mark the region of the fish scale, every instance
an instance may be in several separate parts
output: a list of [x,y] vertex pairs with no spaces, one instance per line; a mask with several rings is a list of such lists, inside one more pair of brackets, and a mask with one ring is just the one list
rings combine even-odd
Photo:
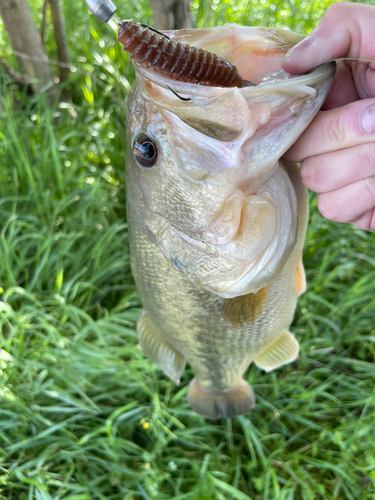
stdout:
[[[172,80],[161,74],[136,64],[137,80],[128,101],[126,181],[128,225],[132,271],[145,308],[137,326],[141,348],[175,383],[179,383],[187,361],[196,373],[188,389],[188,401],[193,409],[207,418],[233,417],[248,412],[255,404],[254,391],[242,377],[251,362],[267,372],[295,360],[298,354],[298,342],[288,330],[293,318],[298,296],[304,291],[304,273],[301,258],[308,216],[308,199],[299,174],[299,166],[279,159],[303,131],[320,108],[334,76],[334,65],[324,65],[308,75],[290,78],[280,70],[280,60],[299,37],[286,31],[232,26],[172,33],[176,39],[212,49],[216,40],[220,56],[230,60],[244,77],[256,82],[258,86],[238,89],[207,87]],[[190,101],[181,101],[169,87],[190,97]],[[240,66],[246,52],[246,67]],[[147,144],[142,157],[142,144]]]

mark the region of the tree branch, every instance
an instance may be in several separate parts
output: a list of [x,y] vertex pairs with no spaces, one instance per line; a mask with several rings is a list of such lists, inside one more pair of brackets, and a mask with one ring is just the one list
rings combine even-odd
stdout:
[[4,58],[0,57],[0,63],[2,66],[4,70],[5,74],[6,74],[12,78],[16,83],[23,86],[23,85],[27,85],[31,84],[31,80],[29,76],[27,74],[18,72],[13,69],[7,62]]
[[46,27],[46,20],[47,10],[48,0],[44,0],[43,4],[42,13],[41,33],[40,35],[42,44],[44,44],[45,33]]
[[169,30],[187,28],[192,28],[193,24],[191,14],[189,7],[189,0],[150,0],[151,7],[153,11],[154,25],[156,29],[165,30]]
[[54,35],[57,48],[58,56],[60,62],[64,64],[64,66],[60,66],[59,75],[60,81],[66,81],[69,75],[69,67],[70,59],[67,40],[64,17],[60,2],[59,0],[49,0],[51,9],[52,20],[54,28]]

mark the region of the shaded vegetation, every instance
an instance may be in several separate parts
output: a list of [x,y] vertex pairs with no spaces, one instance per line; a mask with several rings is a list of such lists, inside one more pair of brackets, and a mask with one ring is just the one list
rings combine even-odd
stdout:
[[[36,99],[19,90],[7,77],[1,77],[0,104],[0,500],[128,500],[132,499],[247,500],[290,500],[373,499],[375,495],[375,395],[373,387],[375,372],[375,277],[375,234],[324,220],[316,210],[315,197],[311,197],[311,216],[304,255],[308,284],[307,293],[302,296],[292,329],[302,345],[299,360],[268,375],[252,366],[247,377],[256,392],[258,405],[248,416],[210,424],[187,407],[186,392],[193,373],[188,368],[177,388],[139,351],[134,326],[142,308],[130,272],[127,241],[124,178],[126,97],[135,77],[129,61],[116,43],[112,30],[87,14],[87,9],[71,0],[64,2],[74,70],[68,83],[74,102],[48,110],[42,96]],[[264,0],[248,2],[202,1],[191,4],[198,26],[233,23],[290,27],[307,33],[318,21],[330,2],[272,2]],[[151,23],[151,13],[146,1],[119,6],[120,16]],[[9,49],[4,33],[0,31],[0,45],[5,53]],[[51,49],[50,34],[47,30],[47,49]],[[34,13],[42,6],[34,2]]]

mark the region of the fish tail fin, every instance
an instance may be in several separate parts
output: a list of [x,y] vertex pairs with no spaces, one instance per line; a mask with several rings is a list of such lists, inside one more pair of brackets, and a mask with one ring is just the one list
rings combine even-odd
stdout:
[[188,402],[192,409],[203,416],[208,419],[231,418],[246,413],[255,406],[255,395],[250,385],[242,378],[232,389],[217,393],[207,391],[202,388],[195,377],[190,383],[187,396]]

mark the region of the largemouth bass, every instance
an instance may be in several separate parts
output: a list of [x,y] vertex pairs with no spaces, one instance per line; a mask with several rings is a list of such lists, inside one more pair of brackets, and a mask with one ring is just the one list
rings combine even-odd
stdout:
[[128,99],[126,177],[128,222],[132,269],[145,309],[137,325],[140,345],[145,352],[177,385],[188,361],[197,374],[188,387],[188,402],[193,409],[207,418],[233,417],[247,412],[255,403],[254,391],[242,376],[251,362],[267,372],[294,360],[298,354],[298,342],[288,329],[293,317],[298,296],[305,289],[304,272],[301,257],[308,215],[307,193],[301,182],[298,165],[280,161],[281,157],[308,125],[322,104],[334,77],[335,64],[326,64],[306,75],[292,77],[280,69],[280,60],[302,37],[287,30],[232,26],[170,32],[170,38],[217,53],[234,65],[243,79],[253,82],[256,86],[227,88],[206,86],[174,80],[150,67],[135,62],[137,80]]

